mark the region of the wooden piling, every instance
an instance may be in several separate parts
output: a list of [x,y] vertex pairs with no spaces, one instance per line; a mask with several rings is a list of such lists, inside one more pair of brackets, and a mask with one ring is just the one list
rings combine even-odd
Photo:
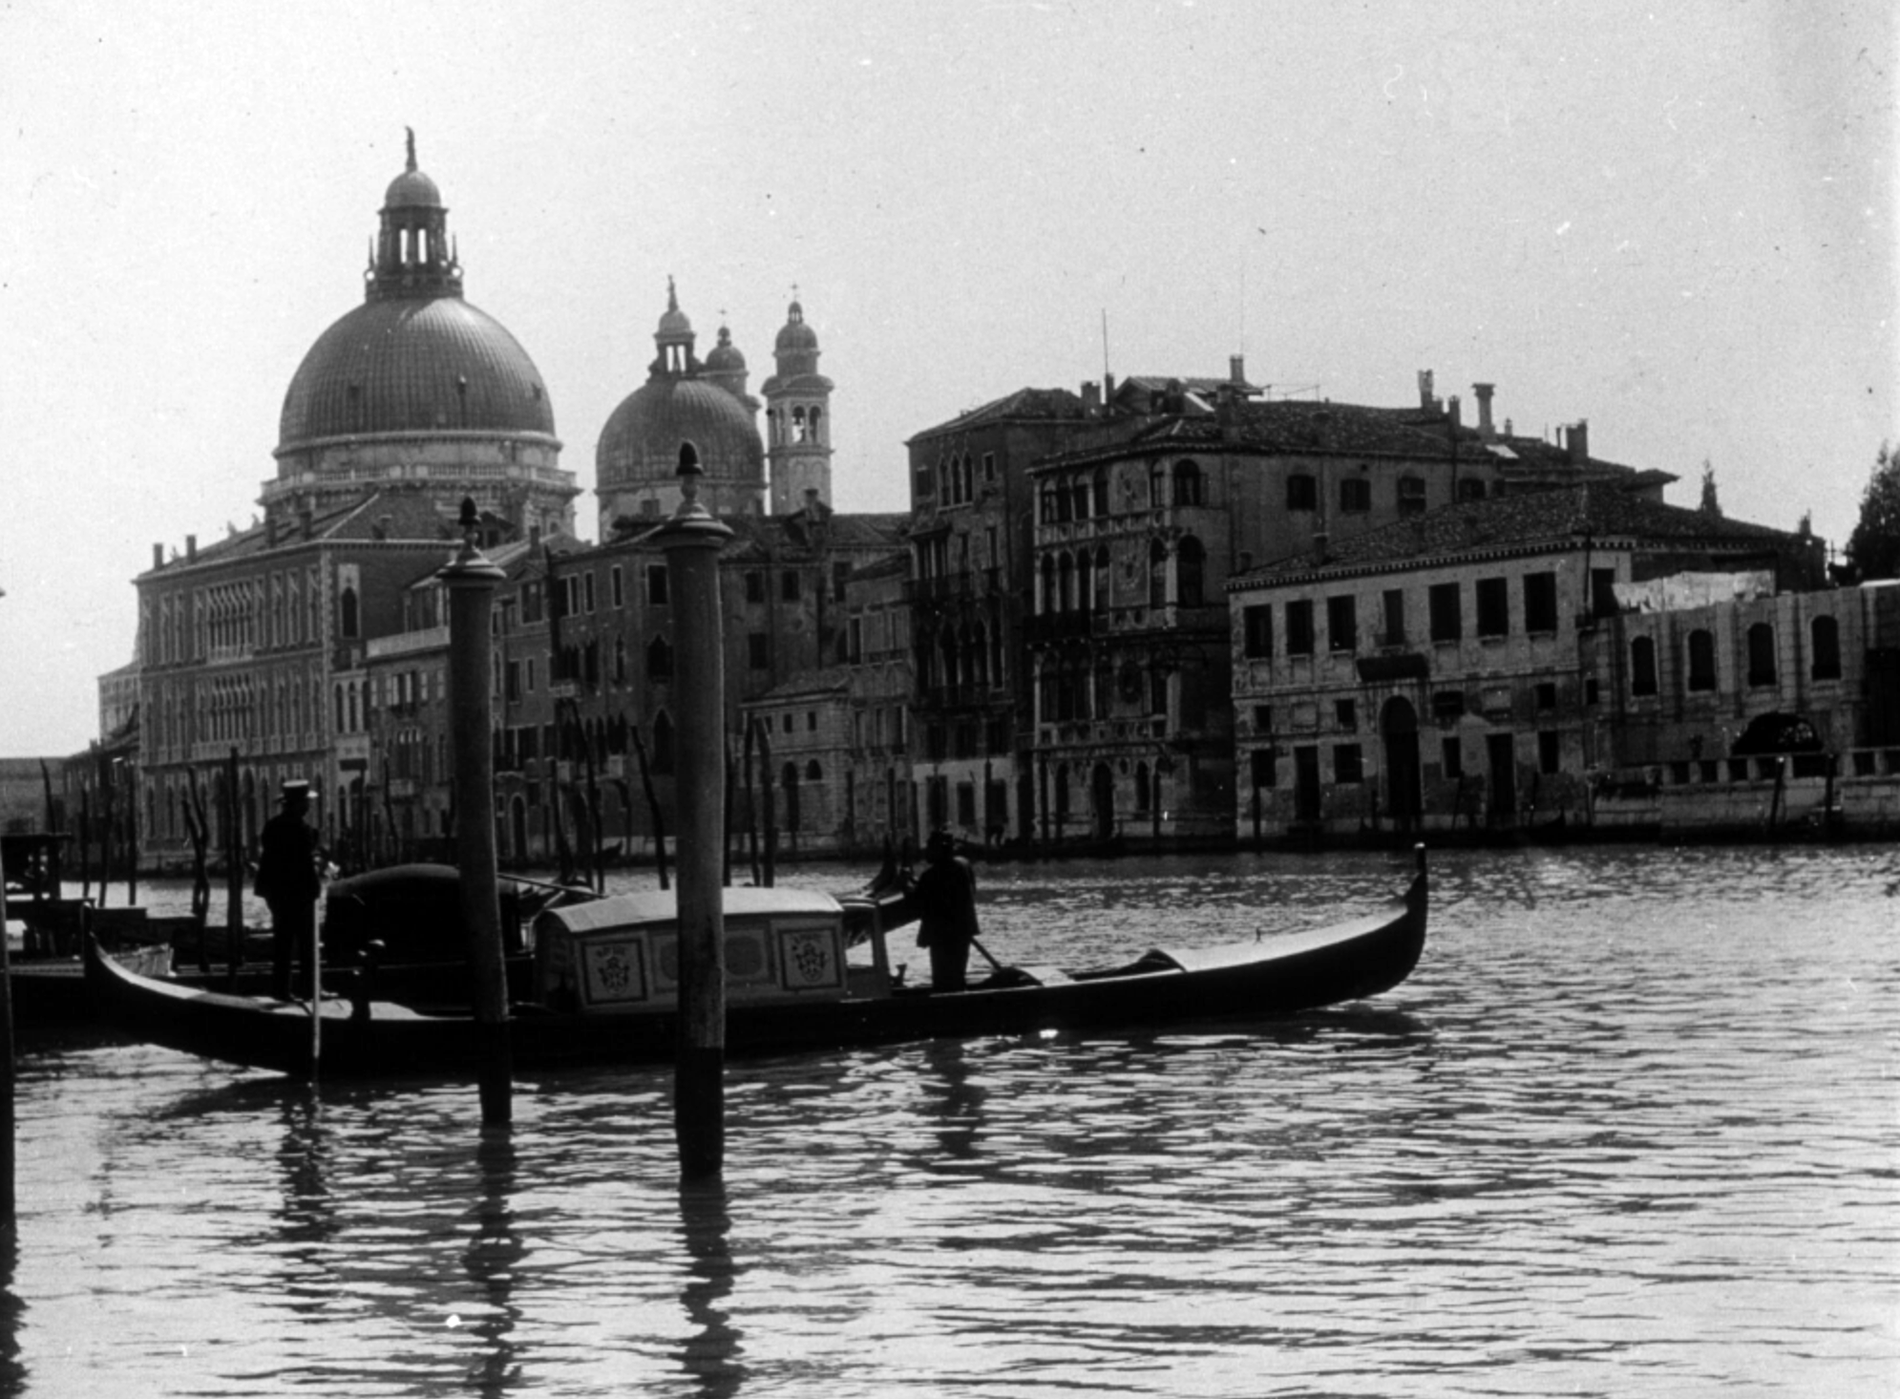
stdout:
[[701,468],[690,442],[680,452],[681,505],[673,517],[654,532],[653,539],[666,553],[673,610],[680,706],[676,752],[677,912],[679,963],[679,1032],[675,1087],[675,1125],[682,1181],[713,1179],[722,1173],[724,1146],[723,1095],[725,992],[721,838],[724,826],[724,696],[718,554],[733,533],[696,501]]
[[449,669],[450,720],[456,810],[461,814],[456,831],[461,911],[467,935],[477,1039],[477,1066],[482,1122],[498,1126],[511,1122],[512,1070],[495,839],[491,726],[491,616],[495,590],[506,575],[476,547],[477,512],[471,499],[463,500],[461,515],[464,543],[456,558],[437,574],[450,598]]

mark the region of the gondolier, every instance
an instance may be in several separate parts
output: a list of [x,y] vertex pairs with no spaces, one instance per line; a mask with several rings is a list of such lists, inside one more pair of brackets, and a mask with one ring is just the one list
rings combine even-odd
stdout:
[[969,953],[979,934],[974,875],[969,863],[955,854],[954,839],[941,828],[930,835],[924,850],[927,867],[917,879],[906,903],[921,921],[916,943],[930,952],[932,988],[937,991],[965,990]]
[[307,993],[311,988],[315,933],[315,903],[321,891],[317,834],[305,821],[311,791],[307,780],[286,781],[281,788],[282,810],[265,824],[260,834],[260,851],[253,891],[265,901],[271,912],[273,940],[272,994],[279,999],[291,998],[293,958],[301,974],[295,984]]

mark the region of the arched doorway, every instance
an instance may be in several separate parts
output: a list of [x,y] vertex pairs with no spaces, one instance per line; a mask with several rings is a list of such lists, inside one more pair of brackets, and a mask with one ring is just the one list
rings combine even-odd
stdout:
[[1417,827],[1422,812],[1417,714],[1413,706],[1403,697],[1395,696],[1388,699],[1381,709],[1380,726],[1384,750],[1385,784],[1390,813],[1400,832],[1410,832]]
[[1091,798],[1094,823],[1094,837],[1098,840],[1109,840],[1115,835],[1114,786],[1113,775],[1107,763],[1096,763],[1091,775]]

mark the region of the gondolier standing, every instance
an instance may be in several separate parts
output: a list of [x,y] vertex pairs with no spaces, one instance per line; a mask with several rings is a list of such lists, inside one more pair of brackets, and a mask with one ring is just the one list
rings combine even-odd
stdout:
[[916,909],[921,923],[917,943],[930,951],[932,989],[938,991],[958,991],[966,989],[966,974],[970,951],[979,933],[973,872],[968,862],[956,856],[953,838],[941,829],[932,833],[925,845],[926,869],[918,878],[906,902]]
[[289,999],[292,991],[292,964],[294,958],[301,973],[297,986],[309,994],[315,942],[315,904],[321,890],[317,833],[305,822],[310,792],[308,781],[286,781],[281,788],[282,810],[265,824],[260,834],[260,851],[254,886],[255,894],[264,899],[271,912],[273,940],[272,994],[279,999]]

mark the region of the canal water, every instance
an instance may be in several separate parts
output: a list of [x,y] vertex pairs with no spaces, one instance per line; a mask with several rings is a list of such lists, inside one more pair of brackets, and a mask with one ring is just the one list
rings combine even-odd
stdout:
[[[1900,1214],[1895,1037],[1900,859],[1886,846],[1839,849],[1606,849],[1438,854],[1431,943],[1415,979],[1376,1001],[1307,1017],[1072,1039],[939,1042],[731,1066],[725,1188],[683,1196],[676,1184],[667,1072],[585,1072],[522,1082],[512,1134],[482,1139],[469,1086],[407,1083],[304,1088],[141,1046],[57,1041],[28,1045],[19,1070],[18,1241],[0,1255],[0,1395],[728,1395],[893,1396],[1889,1395],[1900,1391]],[[1397,856],[1160,858],[980,869],[987,947],[1003,960],[1093,964],[1159,944],[1251,938],[1375,903],[1405,879]],[[793,871],[794,878],[843,891],[869,872],[832,866]]]

